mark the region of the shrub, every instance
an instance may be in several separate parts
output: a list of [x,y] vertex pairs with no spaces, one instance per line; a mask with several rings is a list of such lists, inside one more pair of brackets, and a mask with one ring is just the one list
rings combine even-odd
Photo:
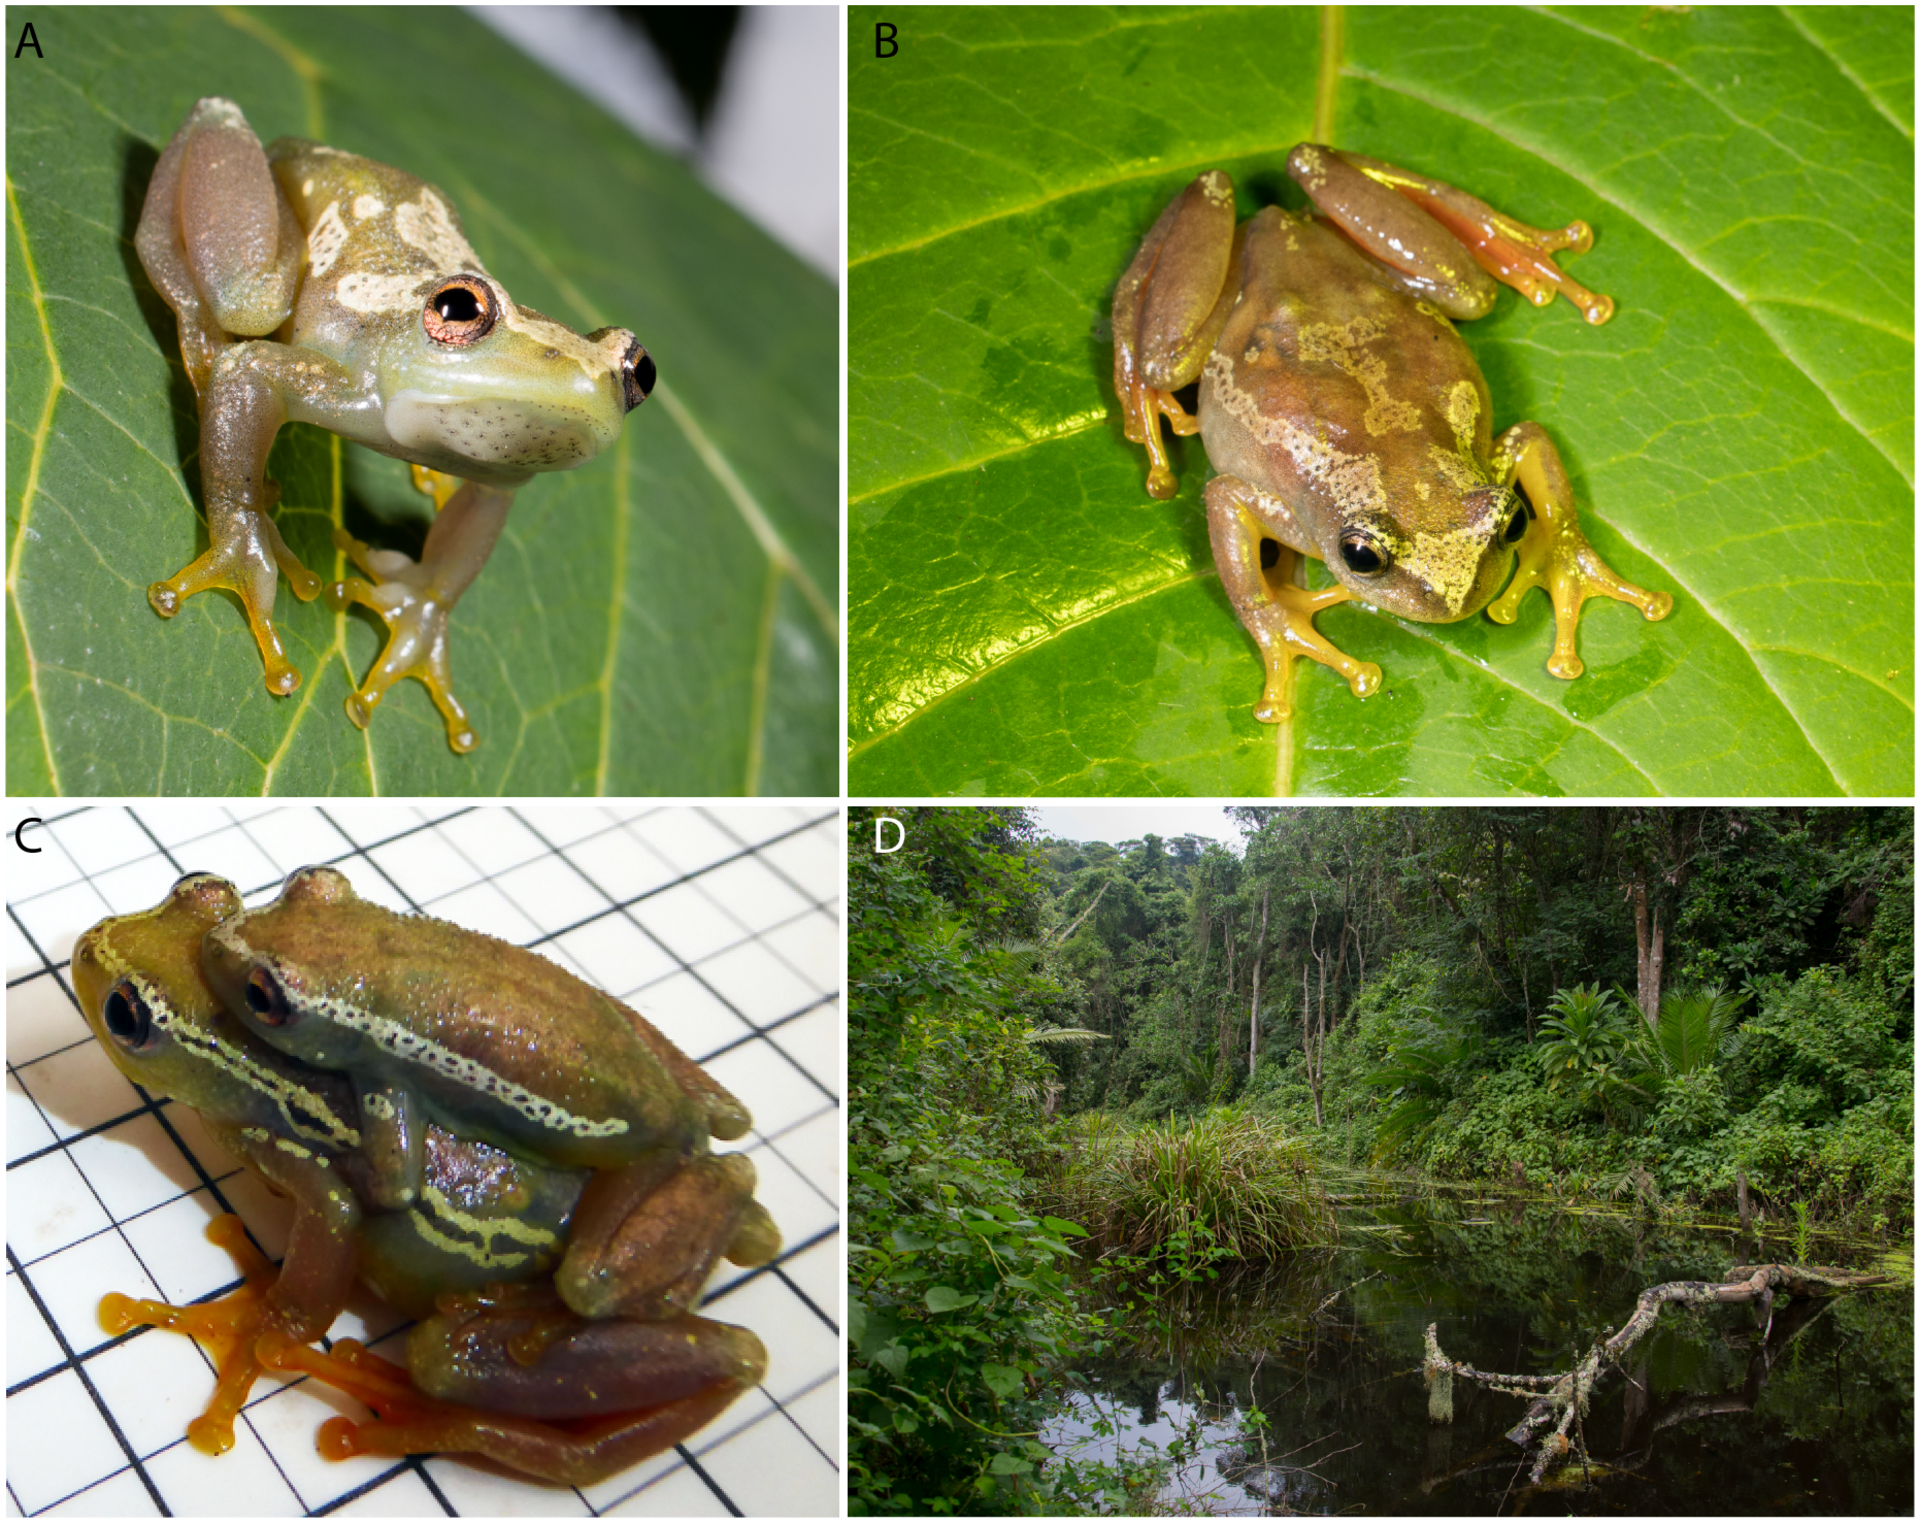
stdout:
[[1818,1093],[1828,1119],[1880,1092],[1911,1092],[1912,1078],[1912,1043],[1898,1040],[1898,1017],[1869,985],[1852,980],[1832,968],[1812,968],[1790,984],[1775,979],[1762,985],[1762,1011],[1741,1029],[1741,1072],[1747,1092],[1764,1094],[1789,1081]]
[[1702,1138],[1720,1129],[1728,1121],[1729,1113],[1724,1082],[1716,1065],[1708,1064],[1670,1078],[1663,1086],[1659,1103],[1652,1118],[1653,1131],[1663,1141],[1674,1144]]
[[1424,1161],[1437,1173],[1461,1177],[1509,1177],[1516,1162],[1535,1175],[1567,1166],[1562,1142],[1578,1122],[1576,1106],[1570,1098],[1548,1090],[1523,1066],[1477,1076],[1464,1100],[1455,1102],[1437,1129]]

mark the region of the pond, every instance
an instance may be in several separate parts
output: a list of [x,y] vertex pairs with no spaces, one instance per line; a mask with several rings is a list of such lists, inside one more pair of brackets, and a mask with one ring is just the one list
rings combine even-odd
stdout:
[[[1720,1280],[1732,1264],[1795,1261],[1791,1241],[1742,1242],[1730,1231],[1660,1225],[1624,1210],[1604,1212],[1422,1187],[1354,1192],[1340,1204],[1341,1249],[1297,1258],[1261,1276],[1226,1276],[1163,1303],[1164,1333],[1126,1356],[1096,1360],[1041,1437],[1057,1450],[1090,1460],[1187,1437],[1185,1463],[1161,1494],[1161,1510],[1221,1514],[1357,1511],[1367,1513],[1913,1514],[1913,1302],[1909,1259],[1902,1284],[1829,1299],[1776,1300],[1770,1337],[1752,1306],[1669,1307],[1629,1354],[1627,1372],[1604,1375],[1583,1423],[1588,1457],[1530,1486],[1524,1452],[1503,1436],[1528,1407],[1526,1399],[1456,1379],[1451,1425],[1431,1423],[1421,1361],[1429,1322],[1447,1358],[1515,1376],[1565,1371],[1629,1317],[1643,1289],[1670,1280]],[[1820,1263],[1875,1270],[1877,1248],[1815,1237],[1807,1256]]]

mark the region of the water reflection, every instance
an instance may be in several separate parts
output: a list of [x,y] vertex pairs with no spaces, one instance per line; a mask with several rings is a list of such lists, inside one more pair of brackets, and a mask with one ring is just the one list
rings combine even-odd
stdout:
[[[1657,1327],[1634,1347],[1627,1370],[1606,1376],[1583,1423],[1588,1458],[1528,1486],[1525,1454],[1503,1436],[1527,1408],[1523,1398],[1456,1381],[1452,1425],[1430,1424],[1421,1366],[1424,1326],[1435,1321],[1448,1357],[1516,1375],[1563,1371],[1626,1319],[1644,1287],[1676,1278],[1718,1280],[1733,1263],[1793,1259],[1792,1245],[1739,1243],[1728,1233],[1448,1191],[1353,1193],[1342,1208],[1343,1250],[1181,1291],[1147,1344],[1087,1369],[1088,1391],[1071,1399],[1043,1436],[1086,1457],[1111,1458],[1149,1438],[1164,1451],[1180,1438],[1195,1442],[1160,1500],[1164,1508],[1225,1514],[1294,1512],[1734,1514],[1775,1511],[1910,1515],[1914,1509],[1912,1299],[1910,1287],[1777,1305],[1768,1338],[1751,1307],[1666,1308]],[[1843,1267],[1873,1269],[1873,1247],[1818,1241],[1811,1256]],[[1243,1415],[1257,1409],[1269,1426],[1249,1431]]]

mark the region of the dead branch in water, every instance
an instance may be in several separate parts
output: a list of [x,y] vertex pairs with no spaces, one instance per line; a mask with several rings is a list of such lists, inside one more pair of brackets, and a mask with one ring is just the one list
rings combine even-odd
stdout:
[[[1735,1266],[1721,1283],[1677,1280],[1642,1291],[1633,1314],[1610,1338],[1596,1344],[1573,1370],[1551,1375],[1526,1376],[1477,1371],[1471,1364],[1447,1359],[1437,1341],[1437,1322],[1426,1328],[1423,1369],[1429,1388],[1429,1418],[1436,1423],[1452,1422],[1452,1382],[1456,1377],[1476,1381],[1498,1391],[1531,1399],[1529,1408],[1505,1437],[1523,1447],[1538,1443],[1529,1479],[1537,1486],[1551,1464],[1577,1446],[1567,1435],[1588,1407],[1593,1389],[1608,1367],[1619,1367],[1630,1348],[1656,1323],[1663,1306],[1758,1303],[1768,1332],[1772,1325],[1772,1304],[1776,1292],[1807,1297],[1832,1295],[1892,1282],[1890,1276],[1857,1273],[1831,1267],[1771,1264]],[[1552,1429],[1536,1440],[1534,1432],[1552,1421]],[[1580,1457],[1586,1459],[1584,1443],[1579,1443]]]

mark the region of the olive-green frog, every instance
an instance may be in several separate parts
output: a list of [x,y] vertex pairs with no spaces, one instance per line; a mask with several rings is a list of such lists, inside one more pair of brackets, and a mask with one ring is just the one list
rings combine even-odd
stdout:
[[[231,885],[209,874],[184,877],[154,910],[102,921],[77,942],[71,968],[82,1011],[117,1067],[144,1088],[194,1108],[215,1138],[294,1202],[288,1252],[277,1277],[229,1216],[209,1229],[245,1269],[246,1284],[218,1302],[186,1307],[108,1296],[101,1321],[116,1334],[145,1323],[190,1333],[211,1351],[220,1376],[212,1402],[188,1434],[207,1453],[231,1447],[233,1419],[262,1368],[305,1371],[368,1402],[379,1422],[329,1421],[320,1442],[329,1457],[475,1450],[541,1478],[584,1485],[683,1439],[761,1378],[766,1351],[750,1331],[690,1313],[718,1256],[746,1265],[770,1261],[781,1243],[744,1156],[711,1154],[709,1135],[740,1136],[751,1123],[744,1108],[641,1016],[528,951],[437,921],[363,903],[340,873],[318,867],[293,874],[274,904],[248,911]],[[357,1277],[419,1323],[409,1335],[405,1370],[343,1340],[328,1353],[308,1346],[334,1321]],[[354,1037],[337,1049],[305,1028],[326,1025]],[[255,1033],[296,1036],[297,1057]],[[329,981],[341,959],[354,975]]]
[[[1156,221],[1114,293],[1114,375],[1127,438],[1150,452],[1149,494],[1167,499],[1176,489],[1159,433],[1162,414],[1181,436],[1200,432],[1216,473],[1204,493],[1215,562],[1232,605],[1262,651],[1268,676],[1255,717],[1275,723],[1291,714],[1293,658],[1304,655],[1338,670],[1360,698],[1379,689],[1381,669],[1337,650],[1311,623],[1318,610],[1352,598],[1421,622],[1456,622],[1479,611],[1510,624],[1527,589],[1544,584],[1555,608],[1556,637],[1548,671],[1570,680],[1583,670],[1574,642],[1581,604],[1596,594],[1632,603],[1654,621],[1671,611],[1669,594],[1643,591],[1614,575],[1580,531],[1569,481],[1553,443],[1537,424],[1522,421],[1493,439],[1488,386],[1452,323],[1490,311],[1498,279],[1542,306],[1563,291],[1595,325],[1612,316],[1612,300],[1586,291],[1553,265],[1553,251],[1591,247],[1591,230],[1581,221],[1552,233],[1522,225],[1453,187],[1362,156],[1304,143],[1291,150],[1286,167],[1323,217],[1269,207],[1236,228],[1234,185],[1220,170],[1200,174]],[[1295,554],[1323,560],[1339,585],[1316,593],[1294,584]],[[1198,416],[1188,414],[1172,393],[1198,380]]]
[[149,588],[151,606],[168,618],[194,593],[224,587],[240,597],[264,662],[267,689],[284,696],[300,684],[271,620],[279,572],[303,601],[319,595],[323,585],[290,551],[269,514],[278,488],[264,477],[267,455],[283,422],[306,421],[415,466],[415,483],[433,494],[438,512],[418,563],[397,551],[372,549],[336,528],[335,540],[364,574],[325,587],[330,606],[364,603],[388,625],[387,647],[345,708],[363,729],[392,683],[411,675],[427,686],[456,752],[470,751],[478,739],[451,686],[448,615],[493,551],[516,488],[538,471],[570,469],[609,447],[655,382],[655,364],[629,330],[609,327],[584,335],[514,302],[474,254],[446,197],[411,174],[309,141],[282,137],[265,150],[233,101],[201,99],[162,153],[146,195],[135,244],[150,280],[177,315],[183,362],[200,401],[200,466],[210,547],[187,567]]

